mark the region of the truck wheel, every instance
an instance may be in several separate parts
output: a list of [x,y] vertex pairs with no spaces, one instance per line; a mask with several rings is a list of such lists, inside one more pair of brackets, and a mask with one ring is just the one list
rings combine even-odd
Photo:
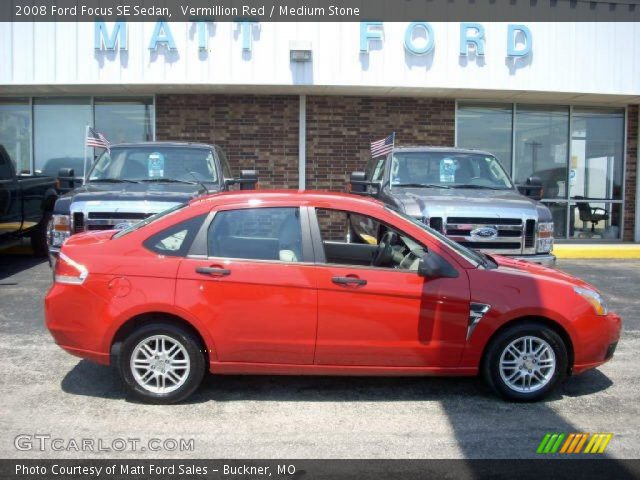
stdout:
[[205,359],[200,342],[188,331],[175,325],[167,323],[153,323],[141,327],[127,337],[122,345],[118,359],[119,372],[129,393],[136,398],[147,403],[168,404],[183,400],[193,393],[199,386],[205,373]]
[[499,394],[510,401],[537,401],[546,396],[566,375],[568,363],[567,349],[561,337],[553,330],[541,324],[533,322],[517,324],[501,332],[489,345],[483,363],[483,373],[487,383]]
[[40,257],[46,257],[48,253],[47,231],[49,222],[51,220],[52,214],[49,212],[44,214],[37,226],[32,231],[30,234],[30,240],[32,249],[35,256]]

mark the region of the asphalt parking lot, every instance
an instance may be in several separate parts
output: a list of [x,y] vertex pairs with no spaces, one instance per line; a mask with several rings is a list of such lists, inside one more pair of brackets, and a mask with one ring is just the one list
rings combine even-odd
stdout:
[[[614,434],[605,454],[613,458],[636,458],[640,456],[640,397],[640,260],[560,261],[559,268],[581,277],[597,286],[607,297],[611,307],[623,316],[626,328],[614,359],[601,368],[569,379],[555,396],[540,404],[508,404],[494,397],[479,380],[454,378],[350,378],[253,376],[207,377],[202,388],[185,404],[152,407],[127,400],[114,370],[68,355],[56,346],[43,325],[42,300],[52,280],[47,262],[20,255],[0,255],[0,351],[2,398],[0,406],[0,458],[118,457],[275,458],[508,458],[534,457],[538,444],[546,432],[610,432]],[[136,450],[79,453],[69,446],[69,439],[88,439],[103,441],[103,446],[112,446],[115,439],[140,439]],[[46,434],[63,440],[61,451],[18,450],[13,439],[20,435]],[[193,450],[152,452],[139,449],[155,438],[193,439]]]

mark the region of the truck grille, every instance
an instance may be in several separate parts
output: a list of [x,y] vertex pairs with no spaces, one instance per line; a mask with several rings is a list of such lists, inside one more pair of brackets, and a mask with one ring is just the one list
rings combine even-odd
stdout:
[[153,214],[150,213],[129,212],[88,212],[86,224],[86,230],[107,230],[114,229],[117,224],[124,223],[130,223],[132,224],[144,219]]
[[[481,249],[491,253],[506,254],[512,254],[535,253],[536,221],[533,219],[507,218],[473,217],[450,217],[446,218],[434,217],[430,218],[431,225],[440,223],[443,227],[444,233],[453,240],[469,248]],[[491,238],[483,238],[479,230],[485,227],[493,227],[498,234]],[[473,230],[477,233],[472,235]]]
[[73,232],[76,233],[84,231],[84,216],[82,212],[74,212],[73,215]]

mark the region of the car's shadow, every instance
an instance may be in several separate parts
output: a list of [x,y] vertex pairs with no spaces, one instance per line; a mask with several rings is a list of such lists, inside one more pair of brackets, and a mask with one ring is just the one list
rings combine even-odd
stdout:
[[[432,400],[436,401],[474,398],[478,401],[492,401],[496,399],[480,379],[459,377],[338,377],[316,376],[246,376],[206,375],[201,387],[184,403],[194,403],[236,401],[295,401],[306,402],[329,401],[419,401]],[[111,399],[126,399],[126,392],[114,368],[101,366],[82,359],[62,380],[61,387],[65,393]],[[578,397],[606,390],[614,383],[599,370],[593,370],[569,379],[546,400],[553,401],[566,397]]]
[[48,261],[46,258],[36,257],[29,255],[6,254],[0,253],[0,285],[7,284],[11,285],[16,284],[11,277],[16,275],[37,265],[44,263]]

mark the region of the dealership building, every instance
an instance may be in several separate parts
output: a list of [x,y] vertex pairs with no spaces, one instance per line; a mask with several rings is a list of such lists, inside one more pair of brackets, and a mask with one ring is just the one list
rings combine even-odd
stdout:
[[[543,201],[553,213],[557,238],[575,242],[640,241],[639,185],[637,179],[640,88],[640,23],[499,23],[373,22],[356,23],[160,22],[0,23],[0,140],[22,171],[55,174],[62,165],[81,169],[86,125],[91,125],[111,142],[170,140],[215,143],[226,149],[233,169],[257,168],[262,188],[345,189],[350,171],[362,170],[369,157],[370,142],[396,132],[396,145],[456,146],[492,151],[518,184],[535,175],[543,182]],[[597,222],[589,217],[599,208]]]

